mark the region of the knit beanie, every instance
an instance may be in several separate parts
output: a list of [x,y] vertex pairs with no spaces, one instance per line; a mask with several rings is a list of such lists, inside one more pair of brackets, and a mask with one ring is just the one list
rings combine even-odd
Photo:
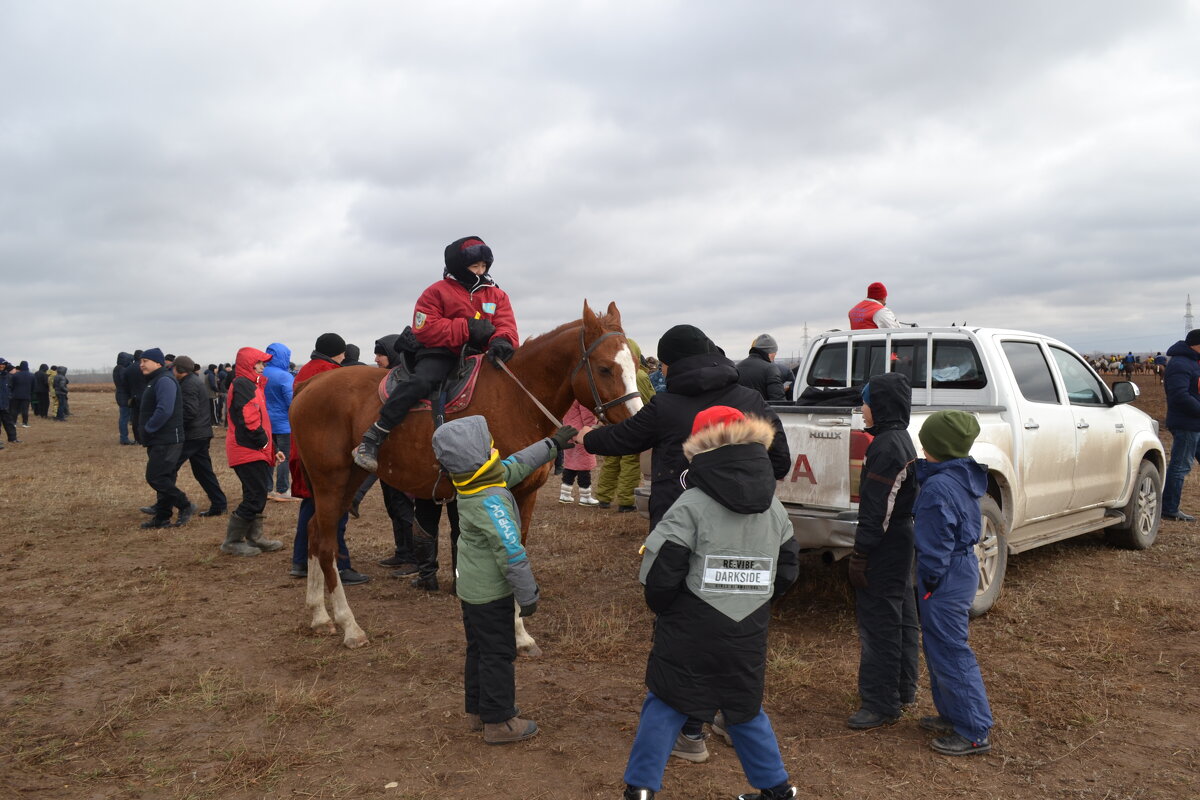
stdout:
[[141,359],[145,359],[155,361],[161,365],[165,364],[166,360],[162,350],[156,347],[142,351]]
[[926,419],[919,432],[919,439],[927,455],[941,461],[968,456],[972,445],[980,432],[980,425],[974,416],[966,412],[955,410],[945,410],[934,413]]
[[694,435],[704,429],[718,425],[725,425],[744,420],[745,416],[740,410],[727,406],[718,405],[707,408],[698,413],[694,419],[691,432]]
[[349,343],[348,342],[345,346],[346,361],[355,362],[359,361],[360,354],[361,352],[359,346]]
[[750,349],[760,351],[767,354],[778,353],[778,347],[777,342],[771,335],[764,333],[755,338]]
[[339,335],[335,333],[325,333],[318,337],[314,348],[316,352],[328,357],[333,358],[344,353],[346,349],[346,344],[343,338]]
[[1200,345],[1200,329],[1193,329],[1185,336],[1185,341],[1188,346]]
[[193,359],[185,355],[181,355],[174,360],[173,367],[176,372],[188,374],[192,373],[195,369],[195,363]]
[[886,287],[880,282],[873,282],[868,286],[867,297],[881,302],[885,301],[888,295]]
[[683,358],[696,355],[701,355],[719,352],[716,347],[701,330],[691,325],[684,324],[671,327],[659,340],[657,350],[657,356],[662,363],[669,365]]

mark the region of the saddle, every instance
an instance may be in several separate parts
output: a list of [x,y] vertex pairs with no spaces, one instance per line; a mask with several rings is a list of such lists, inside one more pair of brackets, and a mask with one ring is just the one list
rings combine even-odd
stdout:
[[[424,398],[412,407],[411,411],[434,411],[434,399],[438,399],[443,414],[456,412],[464,409],[470,404],[482,363],[483,354],[469,356],[463,359],[456,370],[450,373],[442,384],[434,388],[434,397]],[[390,395],[402,381],[407,381],[411,373],[407,364],[403,359],[400,365],[390,370],[380,382],[378,389],[381,402],[386,402]]]

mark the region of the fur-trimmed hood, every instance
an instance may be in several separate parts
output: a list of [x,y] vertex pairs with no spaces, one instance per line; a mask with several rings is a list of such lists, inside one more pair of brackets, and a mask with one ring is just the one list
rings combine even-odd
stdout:
[[694,434],[684,442],[683,451],[692,464],[686,474],[687,485],[699,489],[730,510],[742,514],[753,514],[765,512],[772,505],[776,482],[768,451],[776,431],[770,422],[756,417],[747,417],[731,424],[711,426]]

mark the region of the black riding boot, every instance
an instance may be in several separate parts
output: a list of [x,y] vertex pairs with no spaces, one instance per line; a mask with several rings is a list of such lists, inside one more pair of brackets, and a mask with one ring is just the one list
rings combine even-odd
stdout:
[[379,449],[391,431],[383,428],[376,421],[365,433],[361,442],[354,452],[354,463],[370,473],[375,473],[378,468],[378,457]]

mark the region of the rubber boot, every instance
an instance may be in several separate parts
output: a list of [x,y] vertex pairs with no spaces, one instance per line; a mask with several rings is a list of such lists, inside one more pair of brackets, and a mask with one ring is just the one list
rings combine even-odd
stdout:
[[233,513],[228,521],[226,540],[220,547],[221,552],[232,555],[247,556],[255,556],[261,553],[259,549],[245,541],[247,536],[250,532],[253,522]]
[[535,722],[517,717],[513,717],[503,723],[484,723],[484,741],[488,744],[503,744],[520,741],[530,738],[539,731]]
[[568,484],[561,484],[559,500],[560,503],[572,503],[574,499],[573,497],[572,486]]
[[578,502],[580,505],[589,506],[598,506],[600,502],[593,497],[591,489],[587,488],[588,489],[580,489],[580,494]]
[[263,534],[263,527],[265,519],[264,515],[258,514],[251,525],[251,529],[247,536],[247,542],[262,551],[267,552],[272,552],[277,551],[283,548],[283,543],[279,541],[266,539]]
[[355,450],[353,456],[355,464],[372,474],[378,470],[378,458],[379,448],[386,439],[390,431],[382,428],[375,422],[365,433],[361,442]]

